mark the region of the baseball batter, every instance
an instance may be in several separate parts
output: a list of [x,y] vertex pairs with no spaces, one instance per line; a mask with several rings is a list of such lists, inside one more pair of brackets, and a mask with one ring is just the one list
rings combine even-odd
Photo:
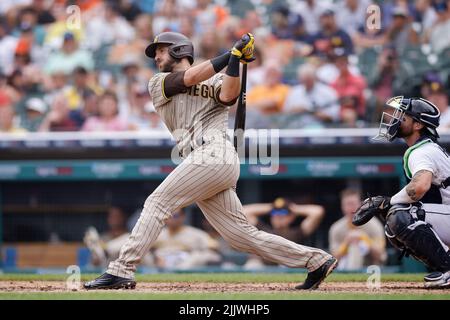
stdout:
[[450,159],[448,154],[437,142],[439,135],[436,129],[439,125],[440,113],[439,109],[429,101],[419,98],[394,97],[387,102],[387,106],[394,112],[383,112],[378,138],[388,141],[392,141],[396,138],[403,138],[409,147],[405,153],[403,159],[405,175],[410,182],[401,190],[391,197],[379,196],[365,200],[365,205],[358,210],[353,219],[353,224],[360,225],[366,223],[374,214],[378,214],[385,222],[385,234],[393,245],[421,261],[435,272],[424,277],[426,288],[450,288],[450,282],[450,203]]
[[[159,235],[164,225],[164,221],[180,208],[196,203],[211,224],[231,246],[238,250],[256,254],[267,260],[290,267],[308,269],[308,275],[304,283],[295,288],[300,289],[315,289],[337,265],[337,259],[322,250],[297,244],[281,237],[258,230],[248,222],[236,193],[235,188],[239,175],[240,166],[238,156],[232,144],[227,139],[226,133],[229,106],[234,104],[240,92],[240,62],[247,63],[253,60],[254,37],[249,34],[240,39],[230,51],[213,59],[192,66],[194,58],[193,46],[190,40],[182,34],[171,32],[164,32],[156,37],[146,50],[146,55],[154,59],[160,72],[149,81],[148,87],[157,111],[176,140],[178,149],[183,160],[156,189],[146,200],[141,214],[128,240],[121,250],[119,258],[110,264],[106,272],[95,280],[85,283],[85,289],[104,289],[135,288],[134,276],[136,266]],[[218,73],[226,67],[225,74]]]

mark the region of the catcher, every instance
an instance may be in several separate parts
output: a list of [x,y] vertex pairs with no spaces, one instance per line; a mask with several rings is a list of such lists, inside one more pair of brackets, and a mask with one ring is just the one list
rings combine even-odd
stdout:
[[392,197],[380,196],[372,197],[365,200],[354,216],[352,223],[357,226],[363,225],[376,215],[385,223],[385,233],[391,243],[399,249],[425,264],[434,272],[424,277],[425,287],[430,288],[450,288],[450,253],[448,245],[450,245],[450,187],[450,163],[449,154],[436,142],[439,137],[436,129],[439,125],[440,113],[439,109],[429,101],[421,98],[405,98],[400,96],[389,99],[386,104],[393,112],[383,112],[378,135],[375,139],[392,142],[396,138],[403,138],[409,147],[403,156],[404,172],[409,181],[405,187]]

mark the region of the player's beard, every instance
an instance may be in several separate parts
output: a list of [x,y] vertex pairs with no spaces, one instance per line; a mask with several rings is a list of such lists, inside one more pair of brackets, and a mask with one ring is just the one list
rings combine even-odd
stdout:
[[169,56],[169,60],[168,58],[167,62],[163,63],[160,64],[160,71],[163,72],[172,72],[175,66],[178,62],[177,60]]
[[413,129],[412,125],[408,127],[401,126],[399,127],[397,137],[404,138],[409,136],[413,134]]

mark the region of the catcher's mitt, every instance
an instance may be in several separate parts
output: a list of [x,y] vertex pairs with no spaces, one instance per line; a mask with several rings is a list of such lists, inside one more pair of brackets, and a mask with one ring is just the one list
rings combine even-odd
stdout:
[[380,214],[386,214],[390,207],[390,197],[382,196],[376,196],[374,197],[370,197],[364,200],[362,204],[355,213],[352,220],[352,224],[356,226],[361,226],[368,222],[373,216]]

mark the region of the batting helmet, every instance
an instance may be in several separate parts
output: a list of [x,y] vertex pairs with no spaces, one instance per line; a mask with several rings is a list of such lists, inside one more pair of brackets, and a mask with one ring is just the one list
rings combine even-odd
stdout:
[[165,44],[169,45],[169,54],[172,58],[176,59],[180,59],[184,57],[188,58],[191,65],[193,64],[194,58],[194,50],[192,42],[187,37],[180,33],[174,32],[163,32],[154,38],[153,42],[146,48],[145,53],[149,58],[155,58],[157,44]]
[[385,105],[395,109],[392,114],[383,112],[382,119],[380,125],[380,130],[377,138],[383,138],[392,141],[397,137],[402,118],[404,114],[408,115],[418,122],[422,123],[431,136],[439,139],[439,135],[436,129],[439,125],[440,117],[440,111],[434,104],[422,98],[405,98],[400,96],[389,99]]

